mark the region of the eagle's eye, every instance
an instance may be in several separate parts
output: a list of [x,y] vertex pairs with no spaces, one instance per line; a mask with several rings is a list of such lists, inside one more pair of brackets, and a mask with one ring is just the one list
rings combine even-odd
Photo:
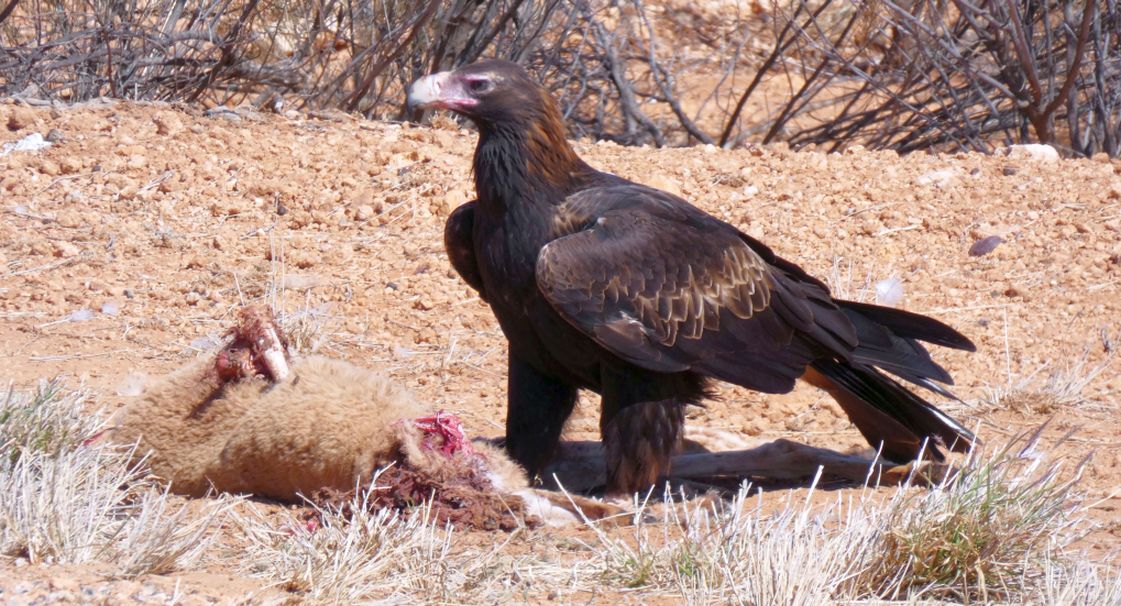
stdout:
[[490,79],[484,78],[473,78],[468,81],[468,88],[471,93],[478,94],[488,93],[493,87],[493,83]]

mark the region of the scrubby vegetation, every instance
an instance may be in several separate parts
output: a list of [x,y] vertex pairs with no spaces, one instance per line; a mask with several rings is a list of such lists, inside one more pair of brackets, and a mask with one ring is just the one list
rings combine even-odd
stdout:
[[396,0],[211,0],[191,4],[178,0],[5,0],[0,7],[0,92],[32,99],[86,100],[104,95],[121,98],[251,105],[268,109],[342,110],[379,118],[404,119],[403,88],[423,74],[490,56],[515,60],[535,70],[561,99],[574,133],[632,144],[678,145],[700,142],[725,146],[786,141],[795,146],[822,145],[834,150],[855,144],[898,150],[989,150],[1008,143],[1036,141],[1053,144],[1070,155],[1121,154],[1121,6],[1111,0],[983,1],[805,0],[647,3],[642,0],[430,0],[416,3]]

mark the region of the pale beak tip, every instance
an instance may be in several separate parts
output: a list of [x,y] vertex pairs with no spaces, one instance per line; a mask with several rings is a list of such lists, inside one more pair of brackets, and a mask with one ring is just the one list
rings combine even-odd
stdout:
[[410,87],[407,97],[407,107],[410,113],[419,109],[427,109],[436,105],[440,100],[440,90],[447,73],[443,72],[423,77],[414,82]]

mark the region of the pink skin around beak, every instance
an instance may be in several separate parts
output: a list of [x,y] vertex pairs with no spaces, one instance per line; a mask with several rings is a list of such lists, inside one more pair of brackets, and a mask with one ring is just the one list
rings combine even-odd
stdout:
[[410,110],[436,108],[446,109],[454,111],[467,108],[476,104],[477,100],[467,95],[463,89],[461,81],[453,76],[452,72],[440,72],[422,78],[413,83],[408,92],[407,103]]

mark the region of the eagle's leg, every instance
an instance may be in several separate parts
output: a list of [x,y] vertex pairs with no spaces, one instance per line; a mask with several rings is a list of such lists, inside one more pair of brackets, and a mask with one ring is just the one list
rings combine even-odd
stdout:
[[684,423],[684,405],[673,398],[665,400],[640,402],[627,405],[613,415],[611,419],[601,424],[606,462],[606,488],[608,495],[630,494],[636,491],[645,491],[667,475],[671,458],[681,441]]
[[554,454],[565,422],[573,411],[577,398],[577,389],[572,385],[541,373],[511,352],[509,356],[508,383],[508,406],[506,426],[506,448],[512,458],[523,467],[531,479],[536,478]]
[[697,402],[704,390],[700,384],[686,376],[653,373],[632,368],[615,368],[602,372],[602,408],[600,424],[606,460],[606,487],[608,494],[626,494],[646,490],[668,474],[671,457],[679,448],[684,437],[684,407]]

